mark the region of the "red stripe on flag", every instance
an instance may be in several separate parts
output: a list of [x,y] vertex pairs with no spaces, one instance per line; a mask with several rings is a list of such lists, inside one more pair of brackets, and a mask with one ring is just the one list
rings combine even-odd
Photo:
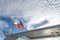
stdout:
[[14,24],[14,26],[17,26],[19,28],[23,28],[23,25],[21,24]]

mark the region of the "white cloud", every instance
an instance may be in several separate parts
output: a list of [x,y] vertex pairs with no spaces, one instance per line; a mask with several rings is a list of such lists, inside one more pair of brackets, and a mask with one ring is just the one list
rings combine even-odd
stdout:
[[[17,0],[12,0],[8,1],[6,0],[4,4],[4,1],[2,1],[1,5],[3,9],[2,10],[1,12],[4,12],[2,13],[4,14],[0,13],[2,14],[0,15],[4,15],[7,16],[5,15],[15,17],[21,18],[19,17],[23,16],[21,17],[33,16],[35,14],[39,14],[41,16],[42,15],[49,14],[52,12],[54,12],[54,10],[58,9],[57,10],[59,11],[58,7],[55,5],[53,7],[47,4],[50,4],[46,1],[48,0],[43,0],[45,1],[41,0],[40,1],[38,0],[31,0],[33,1],[29,0],[24,0],[26,1],[21,0],[17,1],[19,0],[15,1]],[[56,3],[60,2],[58,1],[60,0],[56,1]],[[47,11],[46,13],[41,13],[44,12]],[[48,12],[50,10],[52,11],[50,12]],[[51,13],[53,14],[55,14],[55,13]],[[53,0],[52,2],[54,2]],[[58,6],[60,6],[59,4]],[[50,2],[50,1],[49,0],[49,2]],[[3,6],[4,6],[4,7],[3,8]],[[56,7],[56,8],[55,9],[55,7]],[[45,10],[45,8],[46,8],[46,9]],[[53,9],[51,9],[51,8],[52,8]]]
[[31,40],[27,37],[21,37],[20,39],[20,37],[17,39],[15,40]]

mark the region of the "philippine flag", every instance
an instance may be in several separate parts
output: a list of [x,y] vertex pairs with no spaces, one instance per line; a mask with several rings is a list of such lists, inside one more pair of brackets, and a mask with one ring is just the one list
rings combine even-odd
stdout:
[[14,26],[18,27],[19,28],[24,28],[24,27],[21,21],[17,19],[14,19]]

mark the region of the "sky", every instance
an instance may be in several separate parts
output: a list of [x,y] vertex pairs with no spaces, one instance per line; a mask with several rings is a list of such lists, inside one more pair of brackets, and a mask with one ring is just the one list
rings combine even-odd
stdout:
[[[5,37],[2,31],[6,31],[10,33],[10,34],[14,34],[28,31],[35,29],[43,28],[46,27],[54,25],[60,24],[60,0],[0,0],[0,32],[1,30],[0,34],[0,38],[4,38]],[[24,25],[24,28],[22,29],[19,28],[14,26],[13,25],[14,18],[19,18],[17,19],[21,20]],[[40,28],[40,26],[41,26],[41,27]]]

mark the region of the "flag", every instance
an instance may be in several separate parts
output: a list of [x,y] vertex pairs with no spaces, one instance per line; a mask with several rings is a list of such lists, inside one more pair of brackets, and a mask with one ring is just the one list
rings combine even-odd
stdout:
[[14,19],[14,26],[15,26],[19,28],[24,28],[23,24],[22,23],[22,22],[17,19]]

